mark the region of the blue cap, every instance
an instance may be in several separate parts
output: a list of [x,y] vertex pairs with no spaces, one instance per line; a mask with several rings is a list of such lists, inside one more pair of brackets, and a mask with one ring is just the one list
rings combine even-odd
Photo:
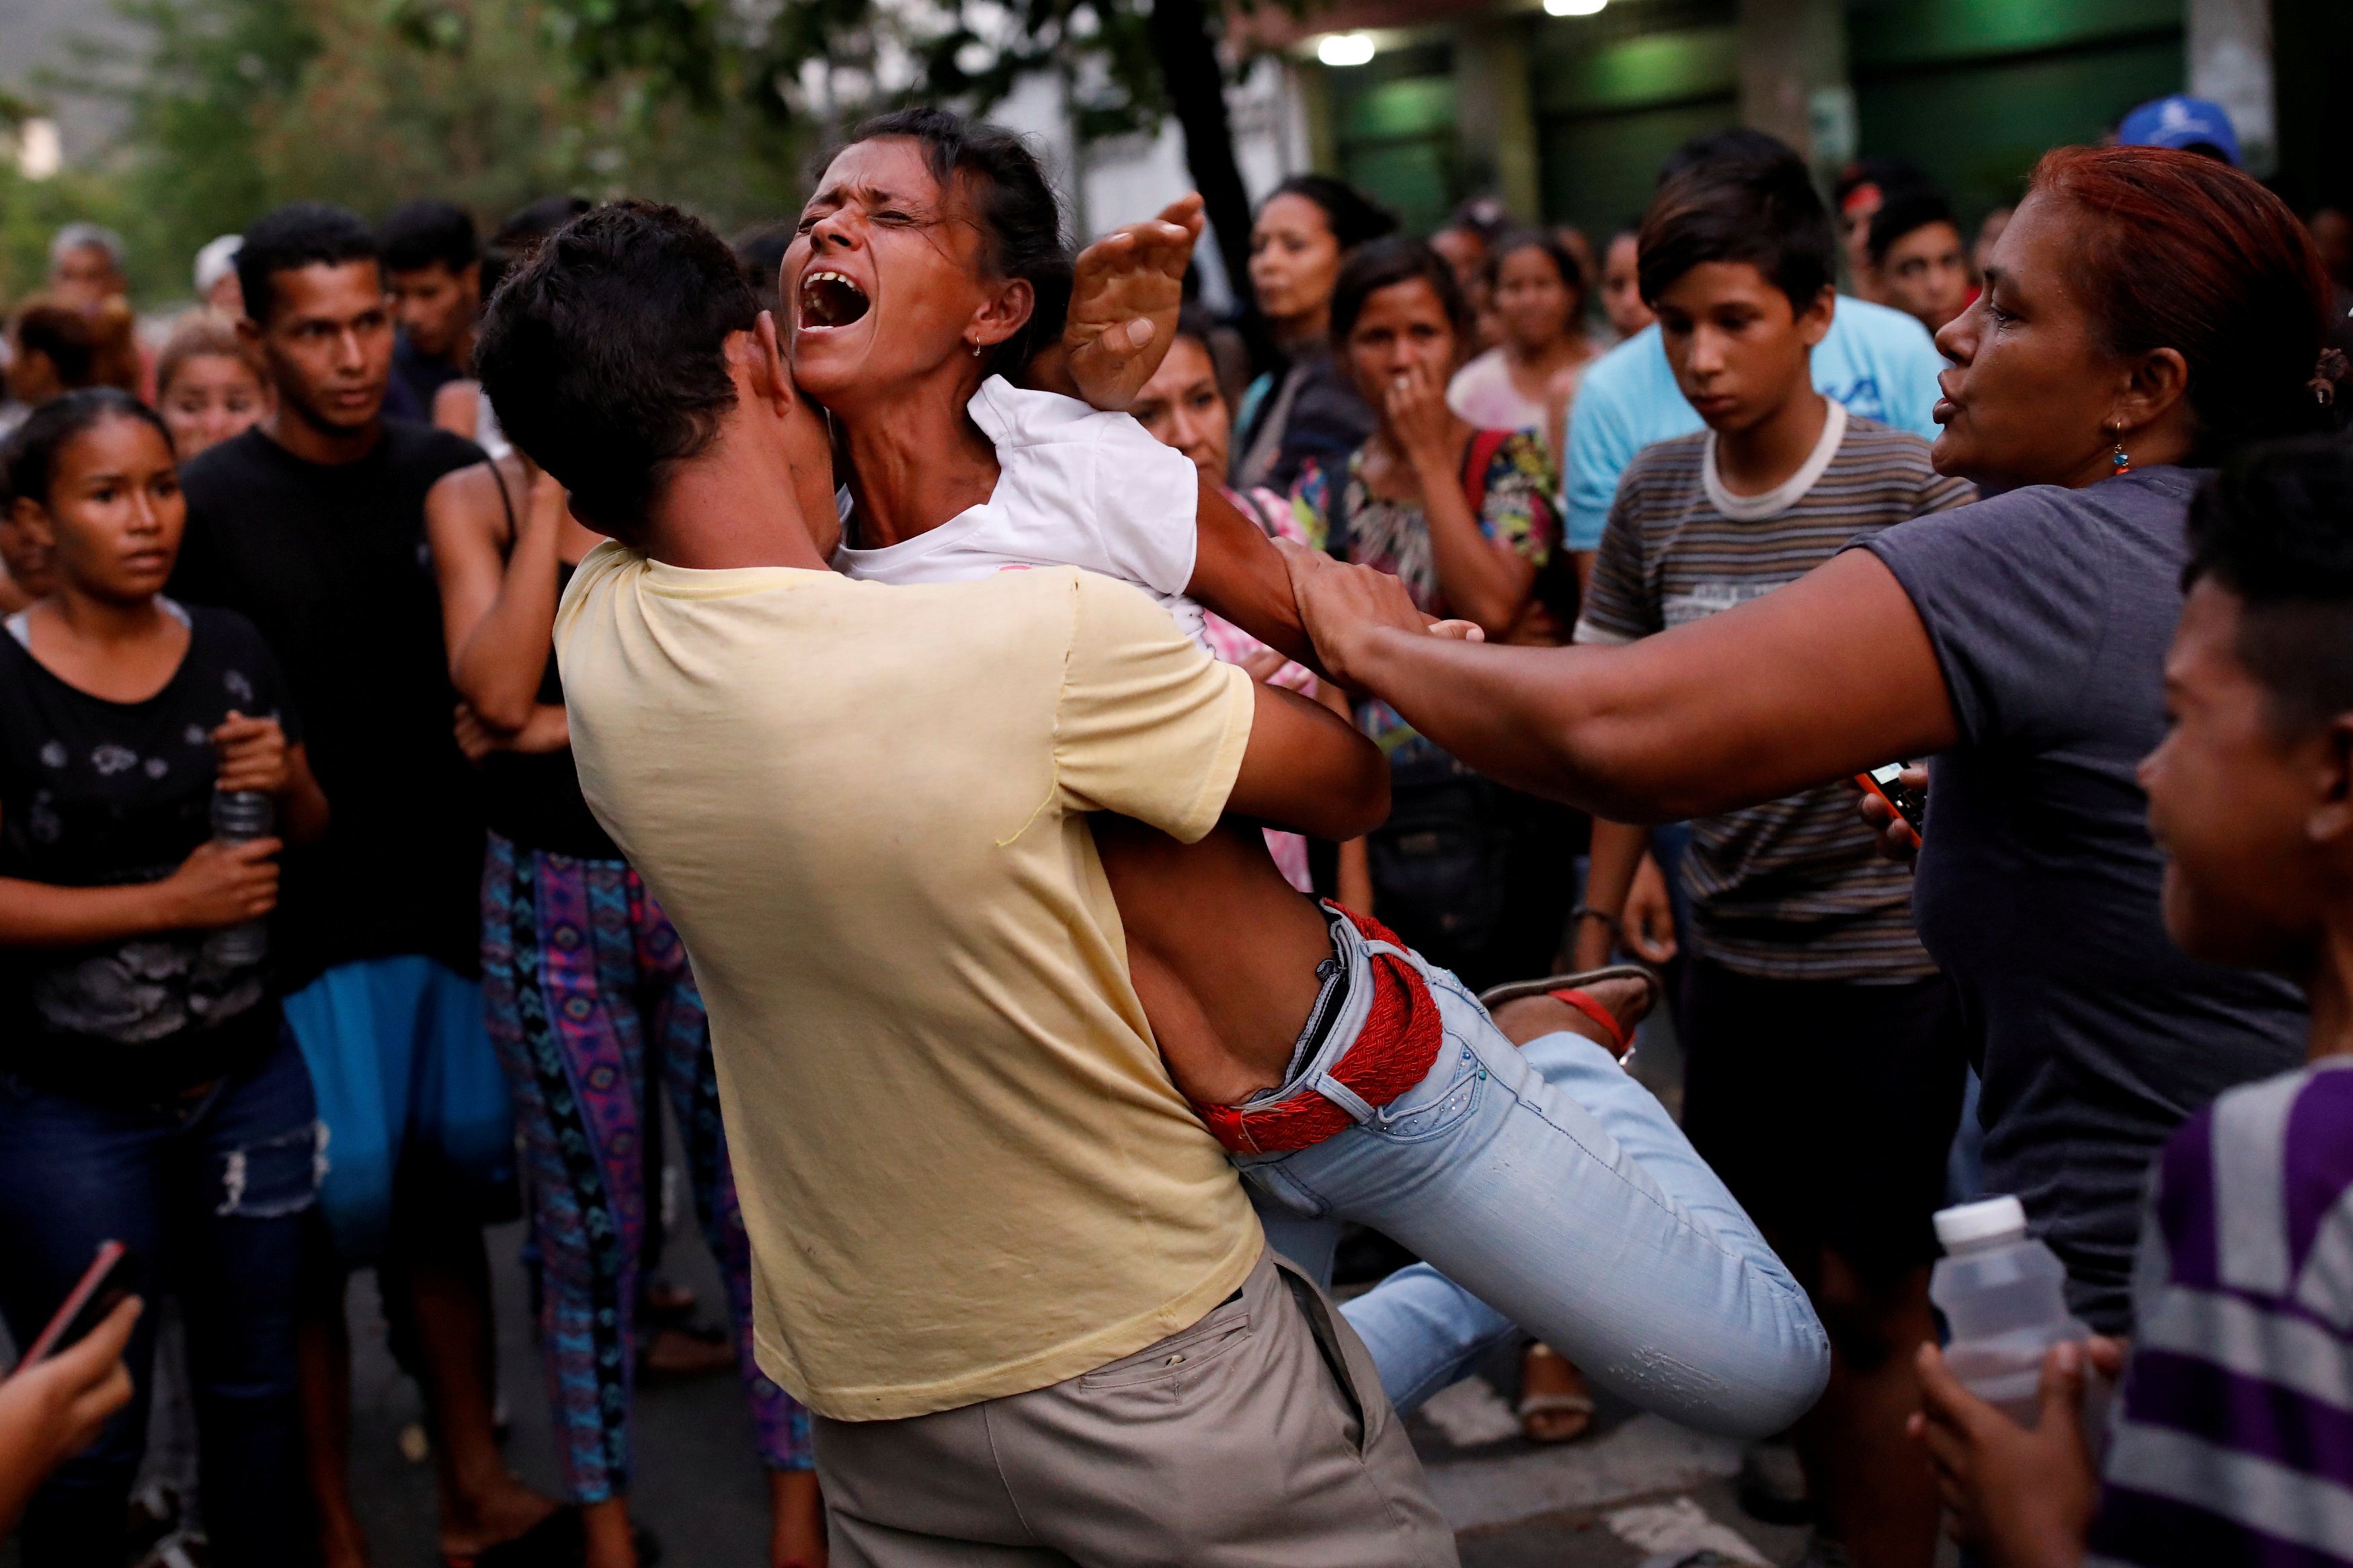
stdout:
[[2219,150],[2234,167],[2242,164],[2241,147],[2228,113],[2215,102],[2185,95],[2174,95],[2143,104],[2127,114],[2118,129],[2119,144],[2185,149],[2206,144]]

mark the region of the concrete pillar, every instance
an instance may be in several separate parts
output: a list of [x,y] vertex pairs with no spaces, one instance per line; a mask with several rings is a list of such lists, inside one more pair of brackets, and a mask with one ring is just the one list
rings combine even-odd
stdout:
[[2277,138],[2270,0],[2188,0],[2188,89],[2192,95],[2216,101],[2229,113],[2240,141],[2246,171],[2261,179],[2270,176],[2277,167]]
[[1454,74],[1456,89],[1456,141],[1465,191],[1474,195],[1493,190],[1522,222],[1538,222],[1543,213],[1536,135],[1527,77],[1525,18],[1480,13],[1461,17],[1454,28]]
[[1739,0],[1738,22],[1741,65],[1740,102],[1743,123],[1777,136],[1799,151],[1824,175],[1856,153],[1854,100],[1847,71],[1844,7],[1840,0]]

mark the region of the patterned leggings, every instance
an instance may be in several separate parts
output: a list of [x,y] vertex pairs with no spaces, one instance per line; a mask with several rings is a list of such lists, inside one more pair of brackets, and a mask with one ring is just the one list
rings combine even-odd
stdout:
[[680,939],[627,863],[527,851],[491,835],[483,883],[483,968],[490,1034],[510,1081],[523,1142],[543,1270],[543,1343],[568,1494],[574,1502],[598,1502],[628,1490],[636,1305],[649,1200],[643,1174],[642,1128],[656,1108],[640,1102],[648,1050],[655,1051],[681,1131],[697,1214],[726,1282],[744,1377],[764,1462],[774,1470],[812,1468],[807,1411],[759,1372],[753,1359],[748,1241],[725,1152],[706,1016]]

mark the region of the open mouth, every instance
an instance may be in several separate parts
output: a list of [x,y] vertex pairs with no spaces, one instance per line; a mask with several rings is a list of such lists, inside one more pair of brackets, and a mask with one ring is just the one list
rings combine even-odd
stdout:
[[871,306],[865,291],[847,276],[832,269],[818,269],[804,275],[800,289],[800,325],[807,330],[847,326],[864,317]]

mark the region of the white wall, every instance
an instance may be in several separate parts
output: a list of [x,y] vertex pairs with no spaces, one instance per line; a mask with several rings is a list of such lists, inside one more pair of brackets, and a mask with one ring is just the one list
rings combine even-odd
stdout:
[[[1082,244],[1119,225],[1148,216],[1194,188],[1186,163],[1182,131],[1172,119],[1155,133],[1117,138],[1093,144],[1081,156],[1075,149],[1060,79],[1041,73],[1029,79],[989,115],[993,121],[1034,138],[1071,209],[1077,237]],[[1286,176],[1308,168],[1306,118],[1295,79],[1286,64],[1270,56],[1258,61],[1242,83],[1228,90],[1228,106],[1240,172],[1253,203]],[[1234,300],[1212,236],[1206,236],[1196,252],[1207,303],[1222,310]]]

